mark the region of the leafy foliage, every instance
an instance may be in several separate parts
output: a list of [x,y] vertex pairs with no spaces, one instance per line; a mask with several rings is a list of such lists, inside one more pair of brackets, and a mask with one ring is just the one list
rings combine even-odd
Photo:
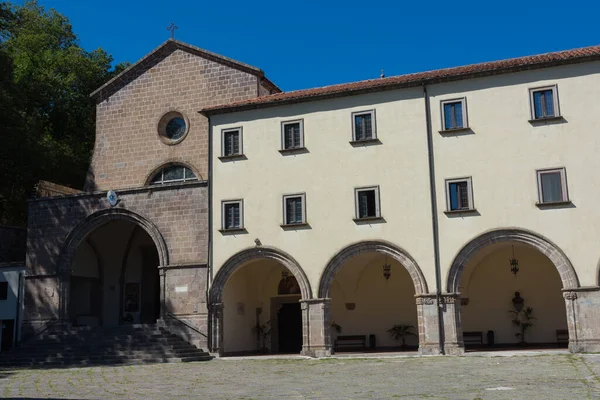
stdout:
[[402,347],[406,347],[406,338],[410,336],[415,336],[417,335],[413,332],[414,326],[410,325],[404,325],[398,324],[400,325],[395,325],[387,331],[395,340],[402,340]]
[[2,144],[0,154],[0,225],[26,225],[26,198],[38,180],[45,180],[80,188],[84,182],[94,142],[95,124],[95,105],[88,95],[124,68],[125,64],[112,68],[112,57],[100,48],[90,52],[82,49],[68,19],[54,10],[47,11],[34,0],[29,0],[21,6],[5,2],[0,3],[0,117],[2,132]]
[[527,307],[524,309],[519,310],[515,309],[509,311],[513,316],[512,322],[519,330],[519,332],[515,333],[515,337],[520,338],[520,343],[525,345],[525,335],[526,331],[534,326],[533,321],[537,319],[533,315],[533,307]]

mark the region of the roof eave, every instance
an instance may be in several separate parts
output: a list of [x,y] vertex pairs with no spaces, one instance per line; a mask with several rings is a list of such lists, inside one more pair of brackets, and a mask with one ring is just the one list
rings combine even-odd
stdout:
[[256,109],[267,108],[291,104],[301,103],[375,92],[400,89],[435,84],[450,82],[525,71],[595,61],[600,60],[600,54],[595,54],[559,60],[554,60],[530,64],[525,64],[481,71],[472,72],[450,76],[419,79],[413,81],[399,82],[392,82],[385,84],[353,89],[345,89],[338,92],[328,92],[320,94],[307,95],[294,98],[285,99],[237,105],[226,105],[206,108],[199,111],[199,113],[206,116],[238,112]]
[[[131,74],[143,64],[147,60],[163,49],[170,46],[205,58],[218,63],[223,64],[266,80],[264,72],[258,68],[206,50],[173,39],[169,39],[151,51],[139,60],[114,77],[90,94],[91,99],[97,99],[103,91],[108,89]],[[270,81],[269,81],[274,87],[280,91],[280,89]]]

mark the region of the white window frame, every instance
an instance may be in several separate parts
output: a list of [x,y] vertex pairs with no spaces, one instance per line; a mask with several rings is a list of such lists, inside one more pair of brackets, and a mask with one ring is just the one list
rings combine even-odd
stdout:
[[[554,118],[559,118],[561,115],[559,103],[557,84],[546,86],[541,87],[529,88],[530,113],[530,117],[532,121],[537,121]],[[552,95],[555,114],[554,116],[537,118],[535,116],[535,112],[534,93],[541,91],[545,91],[547,90],[552,90],[553,96]]]
[[[221,157],[236,157],[244,155],[243,150],[243,131],[242,127],[235,127],[237,128],[232,128],[222,129],[221,132]],[[226,133],[234,132],[235,131],[239,132],[238,133],[239,141],[239,153],[235,154],[225,155],[225,142],[224,138]]]
[[[566,167],[559,167],[557,168],[552,168],[542,169],[536,170],[537,183],[538,189],[538,204],[553,204],[560,203],[569,202],[568,189],[567,185],[566,172]],[[560,173],[561,182],[561,186],[562,200],[557,202],[544,202],[543,199],[542,183],[541,176],[545,173],[556,173]]]
[[[462,212],[471,211],[475,210],[474,204],[472,182],[472,177],[462,177],[460,178],[453,178],[445,180],[446,199],[446,212]],[[467,182],[468,202],[468,208],[463,208],[455,210],[451,210],[450,184],[455,183],[459,183],[462,182]]]
[[[285,121],[281,122],[281,150],[292,150],[301,149],[305,147],[304,140],[304,130],[303,119],[293,120]],[[285,127],[292,124],[299,124],[300,134],[300,145],[297,147],[288,147],[290,148],[285,147]]]
[[[355,220],[363,220],[377,218],[381,218],[380,190],[379,185],[374,186],[360,187],[354,189],[355,209]],[[375,216],[361,217],[360,216],[359,197],[359,193],[366,191],[375,191],[375,198],[376,214]]]
[[[244,204],[243,199],[235,199],[233,200],[223,200],[221,203],[221,230],[225,231],[240,230],[244,230]],[[230,204],[238,204],[240,211],[240,226],[233,228],[226,228],[225,220],[226,216],[225,211],[225,206]]]
[[[376,115],[375,108],[371,110],[359,111],[351,113],[352,121],[352,141],[357,142],[368,141],[377,139],[376,119]],[[363,115],[368,115],[371,114],[372,132],[372,137],[364,139],[357,139],[356,134],[356,117]]]
[[[282,196],[283,210],[283,226],[289,226],[305,224],[307,220],[306,215],[306,197],[305,193],[296,193],[294,194],[288,194]],[[297,198],[300,197],[302,202],[302,219],[300,223],[287,223],[287,199],[292,198]]]
[[[456,98],[444,100],[440,101],[440,105],[442,128],[443,131],[449,131],[465,129],[469,128],[468,118],[466,96],[461,98]],[[446,127],[445,115],[444,110],[444,106],[450,103],[461,103],[462,107],[463,126],[459,128],[450,128]]]

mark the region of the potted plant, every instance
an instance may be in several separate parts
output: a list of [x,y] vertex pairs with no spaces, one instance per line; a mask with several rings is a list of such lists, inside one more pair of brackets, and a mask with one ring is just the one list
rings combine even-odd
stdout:
[[522,345],[526,344],[525,337],[526,331],[530,328],[534,326],[533,321],[537,319],[533,315],[533,307],[527,307],[523,309],[519,309],[516,307],[512,310],[510,312],[513,316],[512,322],[521,332],[515,333],[515,337],[520,338],[520,344]]
[[269,349],[267,346],[267,341],[270,336],[272,329],[270,325],[270,320],[261,325],[259,323],[254,327],[251,331],[257,335],[257,340],[260,347],[262,344],[262,348],[258,350],[264,353],[268,353]]
[[410,336],[415,336],[417,335],[413,332],[414,326],[410,325],[406,325],[398,324],[400,325],[395,325],[387,331],[395,340],[402,340],[402,349],[406,348],[406,338]]

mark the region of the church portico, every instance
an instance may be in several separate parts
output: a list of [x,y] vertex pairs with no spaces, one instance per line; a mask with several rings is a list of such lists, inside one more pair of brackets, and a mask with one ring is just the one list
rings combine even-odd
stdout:
[[[197,212],[197,205],[206,202],[206,182],[197,181],[175,185],[117,191],[118,201],[114,207],[110,205],[104,192],[35,199],[30,202],[31,213],[28,243],[28,264],[30,271],[26,280],[27,290],[24,328],[30,330],[52,321],[81,325],[113,326],[136,323],[152,323],[165,320],[181,319],[206,332],[207,314],[205,297],[207,280],[205,234],[208,213]],[[178,198],[178,207],[169,206],[169,199]],[[184,220],[192,223],[183,225]],[[164,319],[167,314],[172,318]]]

